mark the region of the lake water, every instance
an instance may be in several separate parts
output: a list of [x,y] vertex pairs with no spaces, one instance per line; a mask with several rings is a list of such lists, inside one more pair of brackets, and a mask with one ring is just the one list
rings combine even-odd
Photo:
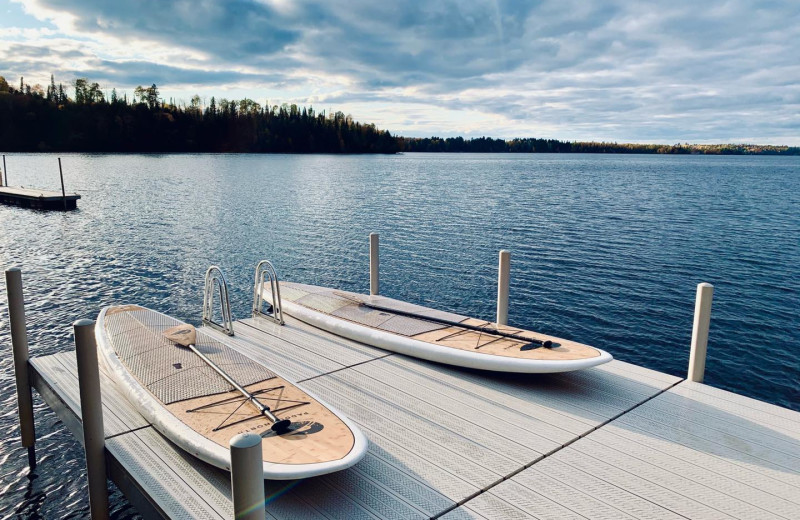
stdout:
[[[491,320],[495,305],[498,249],[512,250],[510,324],[598,346],[622,360],[685,377],[697,283],[715,284],[706,383],[800,411],[800,157],[745,157],[605,155],[486,155],[410,154],[393,156],[123,155],[62,154],[67,189],[82,193],[78,212],[50,213],[0,206],[0,269],[19,265],[23,270],[32,357],[72,349],[71,323],[78,318],[95,317],[102,305],[135,302],[198,324],[201,312],[203,275],[209,265],[218,264],[228,277],[234,316],[248,316],[253,270],[259,259],[271,259],[284,279],[363,292],[368,291],[368,233],[381,233],[381,291],[384,295]],[[88,518],[81,447],[36,397],[39,469],[30,476],[19,440],[4,283],[0,286],[0,517]],[[12,155],[7,158],[10,183],[59,189],[56,155]],[[112,499],[116,518],[135,516],[117,493]]]

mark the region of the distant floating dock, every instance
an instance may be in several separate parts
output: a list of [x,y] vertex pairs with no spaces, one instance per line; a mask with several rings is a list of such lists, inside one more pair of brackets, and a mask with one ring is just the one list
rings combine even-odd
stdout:
[[22,207],[47,210],[75,210],[77,207],[77,200],[82,197],[78,194],[67,194],[63,195],[59,192],[25,188],[9,187],[0,187],[0,203]]
[[69,194],[65,192],[61,158],[58,158],[59,172],[61,184],[61,192],[51,191],[32,188],[12,187],[8,185],[8,172],[6,164],[6,156],[2,155],[3,168],[0,172],[0,203],[8,205],[45,210],[75,210],[77,206],[77,200],[82,197],[75,193]]

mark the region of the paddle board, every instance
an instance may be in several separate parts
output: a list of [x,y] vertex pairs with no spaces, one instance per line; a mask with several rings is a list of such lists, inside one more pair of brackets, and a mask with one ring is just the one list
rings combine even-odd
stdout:
[[[599,365],[612,360],[612,356],[603,350],[568,340],[507,326],[500,326],[486,321],[421,306],[381,296],[369,296],[317,286],[281,281],[280,288],[283,312],[309,324],[338,335],[394,352],[451,365],[494,371],[526,373],[545,373],[573,371]],[[267,282],[263,290],[266,301],[271,291]]]
[[121,391],[137,410],[162,434],[189,453],[217,467],[230,470],[229,439],[240,433],[256,433],[262,437],[263,472],[265,479],[289,480],[309,477],[333,472],[352,466],[366,454],[367,440],[355,425],[342,414],[276,372],[249,358],[198,329],[195,347],[210,360],[281,419],[292,421],[287,431],[280,434],[270,429],[272,423],[194,352],[177,346],[164,337],[164,332],[183,323],[162,313],[135,305],[109,306],[100,311],[96,327],[98,356]]

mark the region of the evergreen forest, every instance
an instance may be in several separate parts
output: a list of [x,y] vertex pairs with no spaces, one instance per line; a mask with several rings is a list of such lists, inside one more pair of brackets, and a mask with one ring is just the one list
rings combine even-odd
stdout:
[[0,148],[6,151],[147,152],[346,153],[397,153],[401,143],[388,132],[377,129],[375,125],[356,122],[341,112],[327,114],[296,105],[264,106],[250,99],[232,100],[211,98],[207,106],[203,107],[199,96],[194,96],[188,105],[181,106],[161,98],[156,85],[135,88],[132,99],[126,95],[119,97],[114,89],[108,99],[97,83],[91,83],[85,79],[78,79],[69,88],[54,81],[45,89],[37,85],[33,87],[20,80],[19,89],[10,85],[0,75]]

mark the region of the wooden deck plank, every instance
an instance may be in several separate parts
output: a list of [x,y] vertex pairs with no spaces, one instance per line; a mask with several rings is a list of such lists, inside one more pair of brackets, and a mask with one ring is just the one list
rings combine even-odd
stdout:
[[[617,435],[611,430],[603,428],[592,434],[586,441],[599,443],[606,447],[631,457],[647,462],[672,475],[678,475],[695,484],[686,484],[686,487],[703,486],[711,489],[723,496],[731,497],[735,501],[742,501],[766,512],[761,513],[754,510],[752,516],[767,518],[773,513],[787,518],[800,518],[800,504],[791,502],[767,490],[762,489],[708,469],[705,463],[709,457],[696,452],[694,460],[690,462],[672,456],[656,449],[649,445],[631,441],[629,438]],[[800,499],[799,493],[796,499]]]
[[688,432],[696,431],[688,423],[695,423],[705,431],[716,437],[736,437],[746,443],[757,443],[775,453],[778,458],[786,454],[788,464],[800,469],[800,439],[785,435],[771,428],[743,417],[739,413],[724,412],[714,406],[697,402],[690,398],[668,393],[665,397],[654,400],[636,409],[636,414],[672,427],[679,427]]
[[755,506],[729,493],[730,489],[725,489],[724,484],[711,482],[701,479],[694,480],[687,477],[683,471],[674,472],[664,464],[664,460],[653,450],[647,450],[643,453],[637,453],[638,457],[626,452],[624,445],[613,448],[595,440],[593,435],[578,441],[571,446],[572,449],[596,460],[601,461],[676,493],[688,501],[693,501],[735,518],[757,518],[767,520],[778,520],[782,517],[763,508]]
[[[408,413],[396,410],[388,403],[368,396],[359,390],[342,382],[334,374],[304,382],[302,386],[319,395],[325,395],[327,402],[344,413],[366,431],[377,433],[382,438],[374,440],[387,439],[415,453],[480,488],[497,481],[510,469],[517,467],[511,460],[500,458],[488,467],[480,462],[492,460],[486,449],[474,442],[459,435],[449,438],[449,431],[435,424],[418,418]],[[372,437],[368,434],[368,438],[373,441]]]
[[616,365],[612,362],[607,364],[601,365],[592,370],[583,370],[558,374],[552,374],[554,378],[567,380],[571,384],[579,385],[592,391],[600,392],[614,398],[630,401],[640,402],[652,396],[658,391],[664,389],[669,385],[678,383],[682,380],[676,377],[669,381],[662,381],[639,377],[634,373],[623,374],[605,370],[606,365]]
[[[465,409],[478,414],[478,420],[472,420],[477,424],[500,421],[504,425],[526,430],[527,435],[534,435],[559,445],[576,438],[572,432],[530,416],[494,400],[485,392],[481,395],[456,388],[439,379],[435,379],[421,373],[416,369],[419,365],[398,363],[396,357],[386,359],[379,363],[370,363],[354,367],[354,371],[380,379],[394,388],[408,393],[424,400],[431,400],[431,396],[436,396],[435,401],[450,409]],[[544,454],[547,449],[536,449]]]
[[561,483],[561,488],[548,489],[545,493],[575,510],[581,507],[587,495],[593,500],[606,505],[598,507],[598,511],[619,510],[640,519],[655,520],[671,520],[682,518],[679,514],[658,505],[648,499],[588,471],[572,466],[561,460],[556,455],[545,459],[513,477],[514,481],[532,489],[540,489],[539,481],[543,474]]
[[615,359],[614,361],[595,367],[596,370],[603,371],[654,386],[668,386],[680,382],[683,378],[661,372]]
[[[501,483],[483,495],[497,497],[502,501],[534,516],[539,519],[582,519],[586,517],[573,510],[565,505],[550,498],[536,490],[524,486],[511,479]],[[592,518],[601,518],[598,511],[592,511]],[[618,511],[614,511],[615,515],[607,518],[622,518]],[[469,506],[478,511],[483,512],[470,501]]]
[[[321,483],[357,504],[366,511],[368,511],[377,518],[384,518],[394,520],[418,518],[422,519],[429,518],[429,515],[418,509],[391,491],[381,486],[355,471],[343,471],[328,475],[318,479]],[[327,490],[322,492],[327,494]]]
[[726,444],[724,439],[714,438],[710,439],[700,436],[692,435],[680,430],[668,428],[657,422],[646,420],[639,416],[627,415],[620,418],[618,422],[612,423],[622,428],[640,432],[646,435],[660,438],[672,443],[688,447],[697,452],[714,455],[756,472],[793,486],[800,488],[800,482],[793,473],[787,472],[785,467],[772,463],[747,452],[749,446],[741,446],[746,451],[741,451],[738,446],[733,446]]
[[[356,388],[370,399],[380,400],[385,403],[391,403],[392,414],[401,418],[404,422],[413,418],[420,418],[449,431],[448,435],[458,435],[473,441],[494,453],[488,454],[489,461],[496,461],[498,456],[513,461],[512,468],[529,463],[544,453],[557,448],[560,444],[515,427],[497,422],[487,421],[485,415],[479,410],[465,406],[447,407],[455,403],[429,392],[416,392],[413,386],[395,380],[394,384],[401,388],[396,388],[383,381],[368,376],[371,366],[381,362],[375,362],[328,376],[349,384],[352,388]],[[542,452],[528,446],[526,440],[536,447],[543,446]],[[515,435],[518,440],[512,440]]]
[[281,338],[298,346],[329,358],[341,364],[348,366],[386,355],[387,351],[341,337],[313,327],[290,316],[285,316],[285,325],[281,326],[262,318],[250,318],[236,321],[246,327],[240,327],[243,333],[248,333],[250,328],[255,332]]
[[697,442],[717,444],[723,448],[728,456],[741,454],[742,458],[757,464],[762,464],[800,479],[800,460],[787,454],[777,452],[762,444],[761,440],[750,435],[743,436],[733,432],[723,432],[710,426],[697,421],[696,417],[692,418],[669,416],[654,416],[646,410],[643,414],[637,410],[622,417],[621,424],[627,424],[653,431],[673,432],[679,437],[697,438]]
[[569,410],[557,410],[535,400],[524,394],[513,395],[504,391],[503,385],[496,383],[490,376],[480,375],[472,380],[463,376],[472,374],[471,372],[443,369],[443,366],[402,356],[393,356],[385,359],[387,363],[395,365],[453,389],[453,391],[464,394],[467,399],[482,399],[516,411],[521,415],[549,424],[573,434],[580,435],[592,427],[595,421],[587,419]]
[[[399,471],[420,486],[442,495],[449,503],[440,510],[445,510],[457,502],[479,491],[478,485],[469,482],[469,467],[451,465],[449,459],[442,463],[436,460],[430,460],[413,450],[413,445],[406,447],[390,440],[369,429],[362,424],[361,428],[370,441],[369,455],[373,455],[381,461],[388,472],[395,470]],[[362,469],[359,464],[355,469]],[[489,472],[481,471],[485,475]],[[457,457],[456,462],[461,459]]]
[[800,504],[800,488],[776,479],[753,465],[747,465],[729,458],[714,453],[704,452],[686,445],[635,429],[622,426],[615,422],[601,429],[606,434],[612,434],[623,438],[630,444],[638,443],[675,458],[687,464],[697,464],[708,470],[732,479],[739,483],[764,492],[796,504]]
[[[450,507],[455,503],[430,486],[418,476],[414,476],[399,469],[370,451],[363,461],[352,469],[350,475],[360,475],[359,483],[365,479],[375,486],[391,493],[421,512],[427,517],[433,516]],[[336,481],[339,477],[331,475],[330,479]]]
[[475,512],[484,517],[491,519],[524,520],[528,520],[540,518],[539,516],[533,516],[529,514],[524,510],[493,494],[488,493],[484,493],[470,500],[464,507],[469,510]]
[[684,389],[709,395],[719,400],[730,402],[739,407],[748,408],[781,417],[800,425],[800,412],[795,411],[724,390],[700,383],[685,381],[680,385]]
[[569,446],[557,453],[558,460],[608,482],[620,488],[642,497],[655,504],[683,516],[690,518],[735,518],[701,502],[689,498],[659,483],[649,479],[638,476],[635,471],[639,468],[621,468],[612,463],[601,460]]
[[[530,471],[526,471],[510,480],[524,488],[532,490],[556,503],[560,504],[572,511],[587,518],[610,519],[633,519],[634,517],[591,496],[583,491],[558,480],[552,476],[532,467]],[[520,489],[517,493],[522,494],[524,490]]]
[[486,518],[478,513],[467,508],[463,506],[457,508],[450,511],[444,515],[440,517],[438,517],[442,520],[485,520]]
[[725,396],[727,399],[722,399],[720,394],[713,394],[697,391],[696,383],[685,382],[675,387],[666,397],[670,398],[664,402],[676,403],[685,402],[688,398],[692,403],[698,403],[702,405],[711,405],[713,409],[706,407],[705,412],[710,413],[715,417],[724,421],[730,413],[775,431],[783,436],[787,436],[800,440],[800,422],[797,417],[771,413],[771,412],[749,406],[749,398],[745,398],[740,401],[734,398],[743,396]]
[[[64,401],[75,414],[80,418],[79,393],[77,374],[77,364],[74,351],[70,351],[43,357],[32,358],[31,362],[37,369],[42,378],[46,380],[60,395]],[[106,437],[118,435],[150,424],[130,407],[122,406],[114,406],[108,403],[125,402],[125,399],[102,369],[100,373],[103,398],[104,424]]]
[[636,401],[626,401],[622,403],[607,396],[598,396],[593,392],[569,381],[549,374],[500,374],[483,372],[440,365],[436,365],[436,371],[462,380],[471,382],[483,388],[498,390],[505,394],[542,405],[551,410],[572,417],[593,427],[603,423],[631,406],[635,405]]

